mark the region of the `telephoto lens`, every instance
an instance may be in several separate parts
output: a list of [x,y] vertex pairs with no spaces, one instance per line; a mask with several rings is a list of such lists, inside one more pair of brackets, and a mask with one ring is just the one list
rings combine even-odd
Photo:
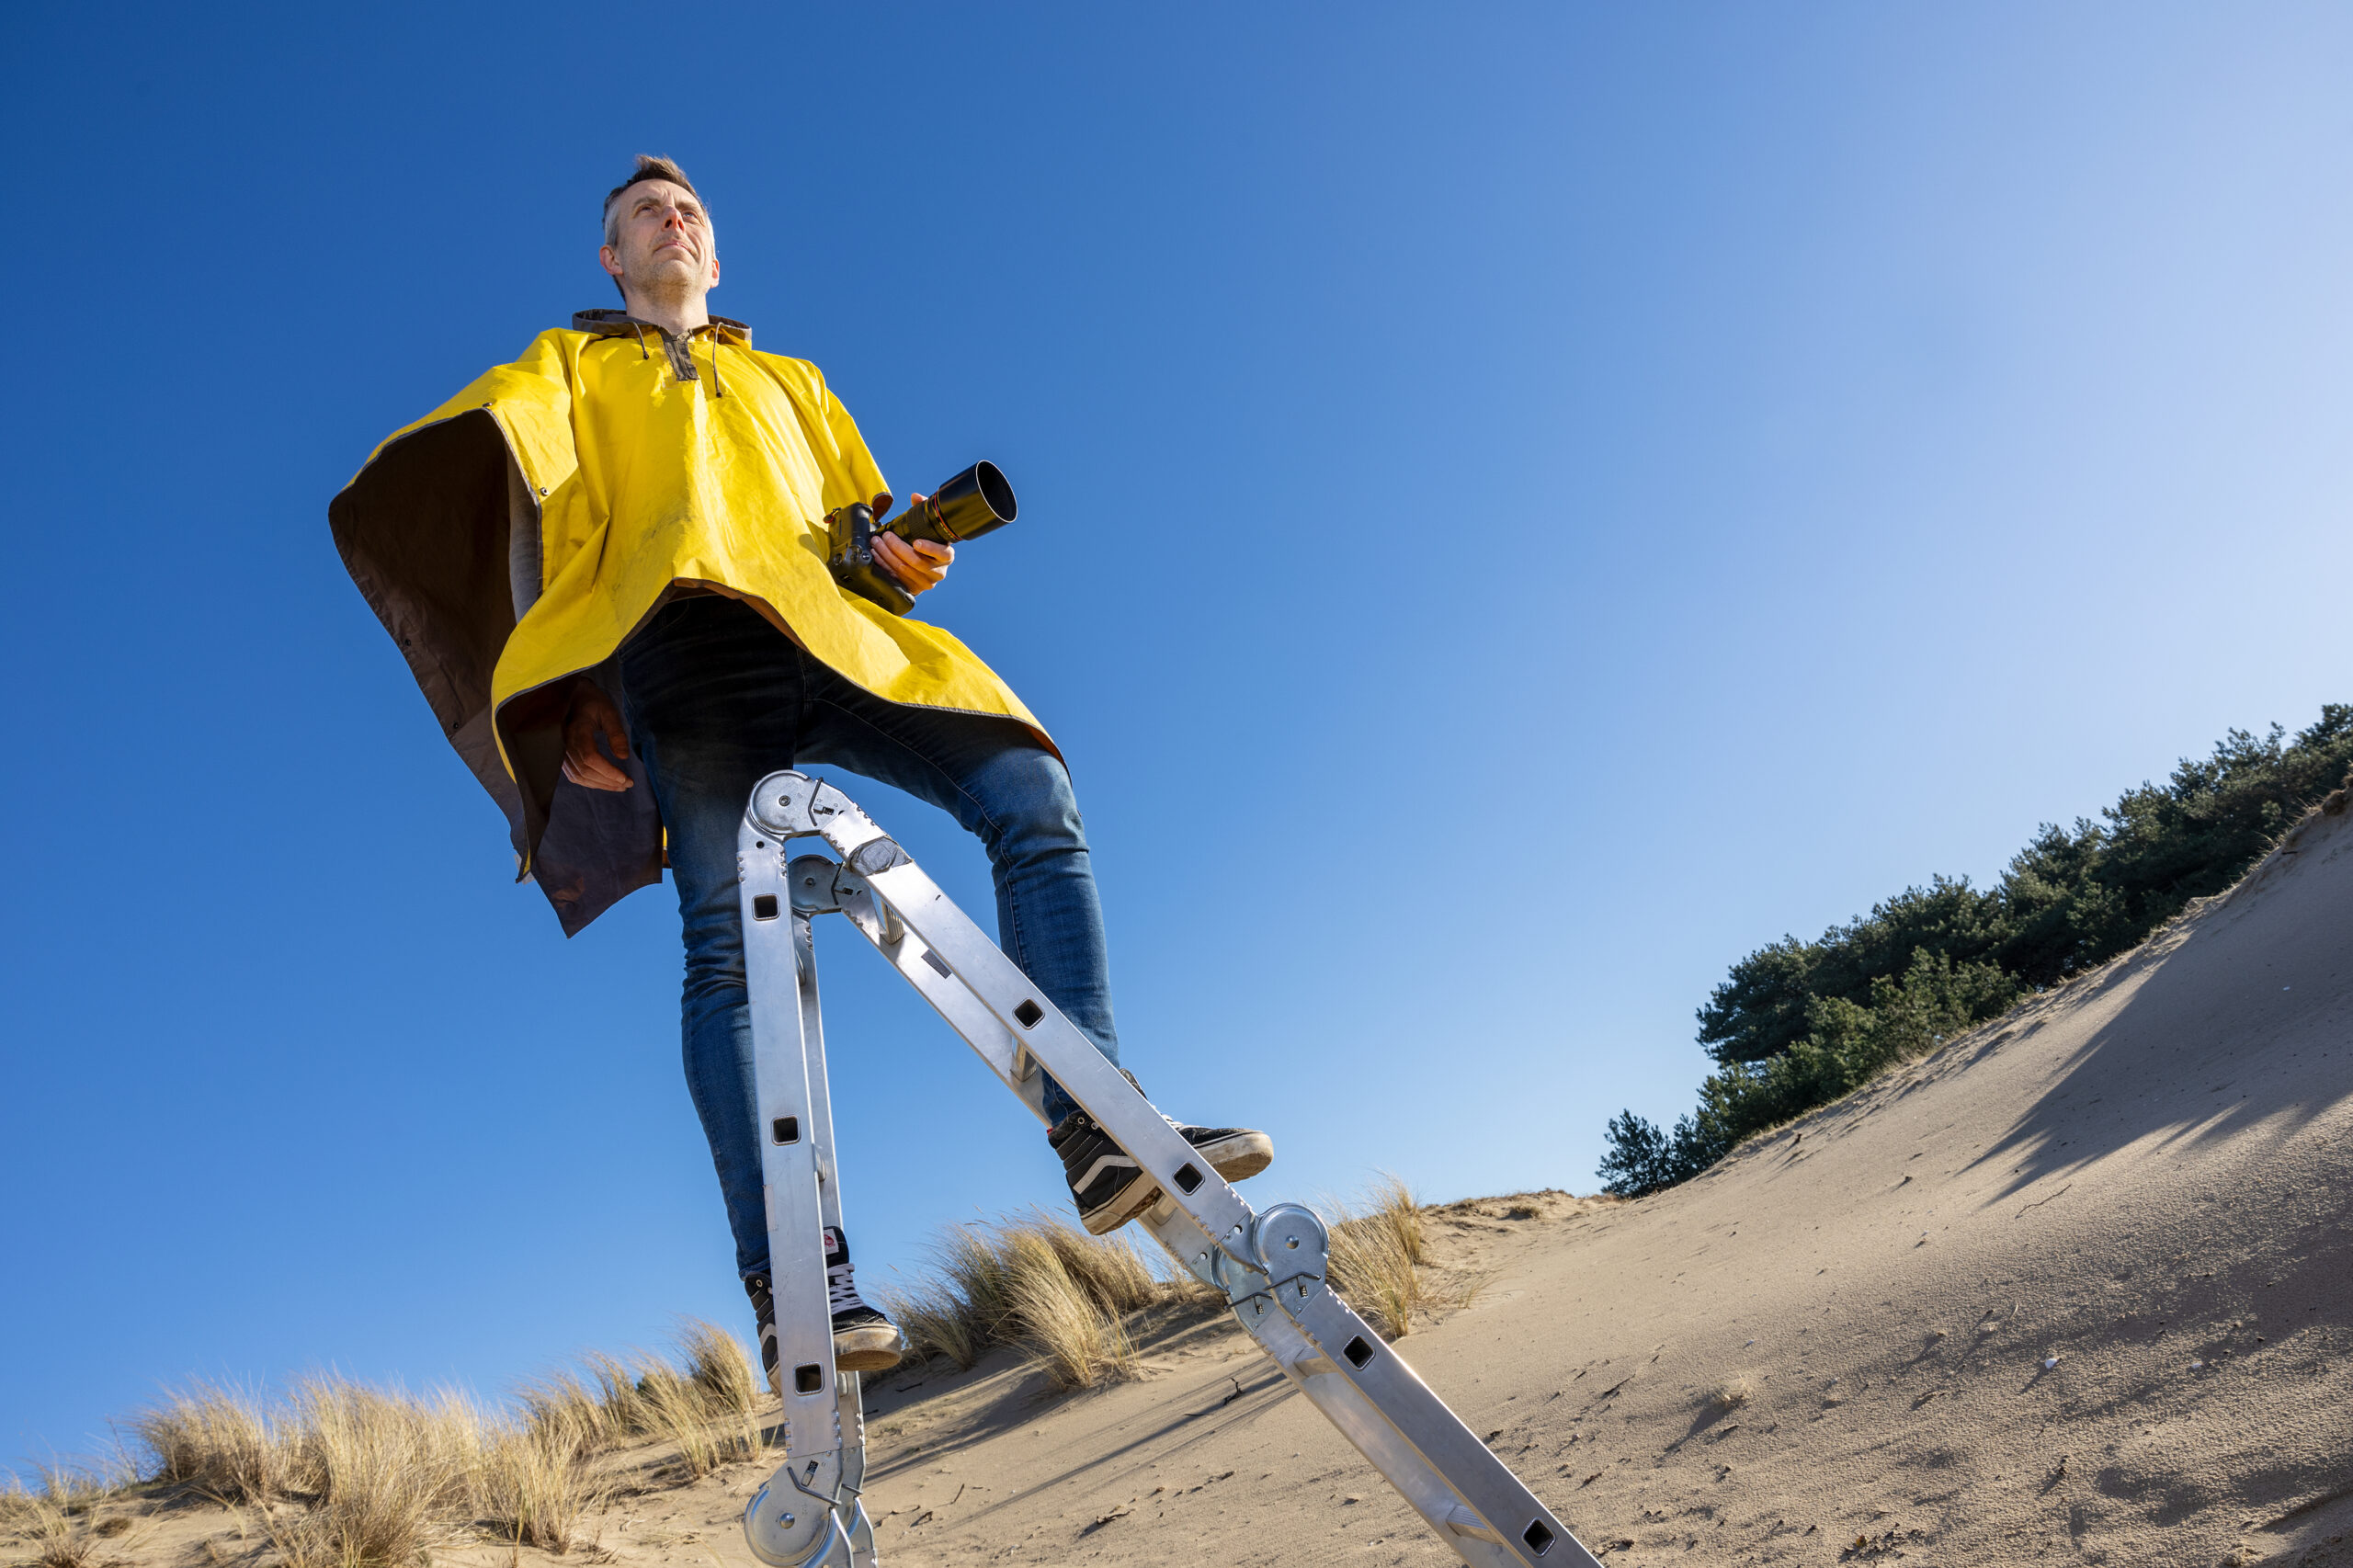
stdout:
[[993,462],[983,460],[952,477],[926,500],[916,504],[881,528],[908,540],[926,540],[936,543],[952,545],[985,535],[1015,520],[1017,509],[1016,498],[1003,472]]

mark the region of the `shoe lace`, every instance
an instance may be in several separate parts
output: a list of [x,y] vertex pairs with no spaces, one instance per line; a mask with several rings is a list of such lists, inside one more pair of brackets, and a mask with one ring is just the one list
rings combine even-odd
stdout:
[[827,1278],[829,1312],[837,1313],[845,1310],[865,1306],[857,1291],[854,1281],[854,1265],[845,1263],[828,1267]]

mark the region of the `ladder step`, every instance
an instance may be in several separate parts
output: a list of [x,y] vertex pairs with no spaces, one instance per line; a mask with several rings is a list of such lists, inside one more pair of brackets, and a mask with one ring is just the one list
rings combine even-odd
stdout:
[[1486,1540],[1499,1545],[1503,1544],[1500,1535],[1487,1526],[1474,1514],[1457,1504],[1449,1508],[1443,1521],[1449,1530],[1456,1535]]

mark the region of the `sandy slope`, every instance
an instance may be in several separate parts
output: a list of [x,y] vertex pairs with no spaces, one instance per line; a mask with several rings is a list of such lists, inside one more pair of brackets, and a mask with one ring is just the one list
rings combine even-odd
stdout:
[[[2353,1563],[2353,813],[2313,818],[2246,881],[2133,953],[1745,1151],[1688,1187],[1625,1206],[1564,1197],[1459,1206],[1440,1221],[1444,1258],[1489,1272],[1480,1298],[1401,1344],[1424,1376],[1613,1564],[2092,1562],[2125,1564]],[[888,1563],[1451,1563],[1374,1473],[1222,1319],[1193,1320],[1151,1341],[1152,1380],[1057,1401],[1017,1365],[876,1381],[871,1501]],[[594,1525],[598,1545],[568,1562],[748,1563],[734,1520],[766,1465],[626,1497]],[[138,1561],[206,1561],[200,1518],[143,1524]],[[438,1562],[514,1562],[506,1550],[440,1550]]]
[[[1495,1277],[1481,1300],[1400,1347],[1596,1550],[1620,1563],[2089,1561],[2119,1563],[2353,1562],[2353,814],[2317,817],[2244,882],[2133,953],[1750,1149],[1688,1187],[1628,1206],[1548,1205],[1554,1216],[1466,1232]],[[913,1565],[995,1559],[1148,1563],[1450,1562],[1319,1417],[1233,1337],[1205,1335],[1158,1381],[1039,1407],[955,1393],[927,1417],[879,1419],[877,1508],[889,1559]],[[1749,1395],[1728,1412],[1709,1396],[1729,1383]]]

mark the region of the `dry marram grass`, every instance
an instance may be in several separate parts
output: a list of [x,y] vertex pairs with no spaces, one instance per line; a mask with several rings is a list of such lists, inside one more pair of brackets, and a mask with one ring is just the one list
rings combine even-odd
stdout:
[[589,1455],[573,1431],[536,1423],[496,1435],[485,1450],[475,1481],[475,1499],[481,1517],[505,1540],[562,1554],[569,1549],[581,1517],[606,1501],[607,1489],[593,1479]]
[[908,1358],[919,1363],[935,1355],[946,1356],[961,1370],[969,1370],[985,1352],[991,1341],[981,1336],[975,1315],[949,1281],[934,1276],[904,1290],[882,1292],[888,1314],[900,1327],[908,1347]]
[[[609,1397],[609,1384],[605,1391],[591,1388],[576,1372],[564,1369],[527,1381],[517,1388],[516,1396],[528,1426],[586,1457],[626,1440],[632,1431],[632,1423]],[[635,1407],[634,1382],[628,1382],[632,1414]]]
[[447,1392],[422,1399],[322,1377],[299,1385],[290,1403],[291,1447],[289,1489],[306,1496],[310,1506],[293,1514],[271,1516],[267,1528],[271,1542],[290,1568],[335,1568],[410,1562],[425,1549],[435,1517],[471,1503],[469,1481],[479,1466],[487,1436],[482,1413],[462,1396]]
[[583,1364],[598,1387],[598,1395],[608,1428],[608,1441],[618,1441],[628,1434],[648,1430],[647,1415],[637,1389],[637,1376],[623,1363],[609,1354],[595,1351],[583,1358]]
[[[675,1336],[682,1366],[651,1358],[642,1366],[632,1390],[634,1430],[676,1445],[682,1466],[691,1477],[699,1478],[729,1463],[756,1457],[766,1441],[755,1415],[757,1384],[741,1344],[715,1325],[699,1319],[684,1319]],[[599,1372],[610,1387],[611,1371]]]
[[[1060,1389],[1080,1389],[1114,1380],[1132,1379],[1140,1373],[1135,1349],[1115,1312],[1104,1310],[1086,1278],[1074,1276],[1049,1230],[1053,1221],[1008,1227],[1001,1235],[1008,1255],[1012,1311],[1029,1359]],[[1144,1271],[1131,1251],[1119,1247],[1140,1274]]]
[[737,1458],[747,1457],[750,1449],[742,1433],[719,1429],[697,1383],[666,1366],[649,1367],[640,1383],[652,1436],[676,1447],[680,1463],[690,1477],[699,1479]]
[[0,1495],[0,1532],[31,1546],[31,1562],[42,1568],[90,1568],[101,1561],[100,1551],[120,1545],[113,1538],[131,1527],[129,1519],[116,1518],[93,1527],[91,1512],[95,1505],[134,1478],[127,1470],[97,1471],[58,1464],[40,1467],[40,1488],[33,1492],[13,1478]]
[[1336,1291],[1370,1321],[1384,1338],[1393,1340],[1409,1333],[1415,1312],[1438,1302],[1421,1269],[1427,1255],[1421,1208],[1403,1181],[1393,1176],[1383,1176],[1361,1212],[1337,1204],[1330,1232],[1329,1278]]
[[188,1487],[227,1505],[268,1500],[285,1490],[284,1464],[287,1449],[256,1398],[229,1387],[199,1382],[166,1394],[163,1403],[135,1414],[129,1424],[133,1437],[156,1457],[155,1479]]
[[86,1568],[94,1562],[98,1540],[71,1516],[65,1506],[50,1495],[29,1492],[14,1484],[7,1493],[0,1493],[0,1519],[16,1538],[29,1544],[34,1553],[30,1561],[44,1568]]
[[1032,1222],[1029,1233],[1045,1242],[1066,1275],[1098,1310],[1116,1316],[1151,1305],[1161,1294],[1159,1284],[1132,1246],[1123,1239],[1098,1239],[1063,1221],[1040,1215]]
[[[1060,1218],[1034,1212],[948,1229],[934,1245],[932,1269],[910,1287],[886,1293],[886,1308],[908,1338],[911,1361],[943,1355],[967,1371],[997,1346],[1017,1346],[1057,1388],[1076,1389],[1141,1375],[1140,1358],[1125,1318],[1142,1309],[1169,1301],[1197,1307],[1218,1301],[1220,1294],[1178,1268],[1160,1279],[1125,1239],[1093,1237]],[[1392,1340],[1408,1331],[1415,1314],[1437,1305],[1466,1302],[1477,1283],[1441,1286],[1424,1271],[1427,1246],[1422,1209],[1401,1180],[1386,1176],[1358,1210],[1338,1206],[1332,1229],[1331,1278],[1336,1288]]]
[[1139,1360],[1121,1317],[1171,1295],[1126,1241],[1093,1237],[1061,1219],[1035,1212],[986,1224],[961,1224],[944,1233],[935,1246],[933,1271],[911,1288],[888,1293],[887,1309],[908,1338],[912,1360],[942,1354],[966,1370],[998,1345],[1018,1346],[1058,1388],[1083,1388],[1139,1375]]
[[685,1358],[687,1376],[699,1390],[705,1405],[713,1415],[747,1415],[757,1406],[757,1381],[740,1341],[707,1320],[689,1318],[681,1321],[675,1341]]
[[[268,1545],[288,1568],[405,1568],[449,1533],[478,1527],[502,1540],[560,1553],[571,1547],[583,1517],[605,1505],[608,1493],[593,1472],[597,1454],[646,1439],[676,1445],[681,1467],[693,1478],[762,1450],[756,1379],[742,1345],[712,1324],[684,1319],[675,1337],[677,1360],[645,1357],[634,1367],[601,1353],[518,1388],[514,1415],[493,1415],[454,1392],[415,1396],[324,1376],[306,1380],[277,1403],[230,1387],[199,1383],[171,1392],[131,1419],[129,1431],[152,1455],[148,1477],[233,1506],[261,1503]],[[73,1524],[74,1499],[92,1484],[57,1472],[44,1494],[0,1492],[0,1527],[38,1533],[49,1568],[88,1568],[91,1536]]]
[[[710,1322],[684,1319],[674,1335],[675,1358],[593,1355],[518,1386],[511,1415],[491,1415],[454,1392],[415,1396],[324,1375],[306,1380],[276,1403],[227,1384],[189,1383],[130,1418],[129,1432],[153,1456],[145,1476],[253,1515],[284,1568],[405,1568],[437,1545],[469,1529],[558,1554],[574,1545],[583,1519],[610,1498],[595,1473],[597,1455],[648,1440],[675,1449],[677,1467],[692,1479],[761,1454],[758,1380],[741,1343]],[[1059,1389],[1079,1389],[1141,1375],[1130,1315],[1162,1303],[1209,1304],[1218,1295],[1179,1269],[1160,1279],[1126,1240],[1093,1237],[1063,1220],[1038,1212],[945,1233],[931,1274],[889,1303],[919,1358],[940,1353],[967,1369],[996,1346],[1015,1346]],[[1331,1279],[1390,1338],[1402,1334],[1436,1298],[1420,1267],[1427,1255],[1422,1211],[1402,1182],[1389,1176],[1358,1210],[1338,1209],[1332,1230]],[[42,1568],[94,1568],[101,1541],[79,1515],[120,1482],[52,1469],[37,1493],[17,1484],[0,1494],[0,1529],[31,1540]]]

